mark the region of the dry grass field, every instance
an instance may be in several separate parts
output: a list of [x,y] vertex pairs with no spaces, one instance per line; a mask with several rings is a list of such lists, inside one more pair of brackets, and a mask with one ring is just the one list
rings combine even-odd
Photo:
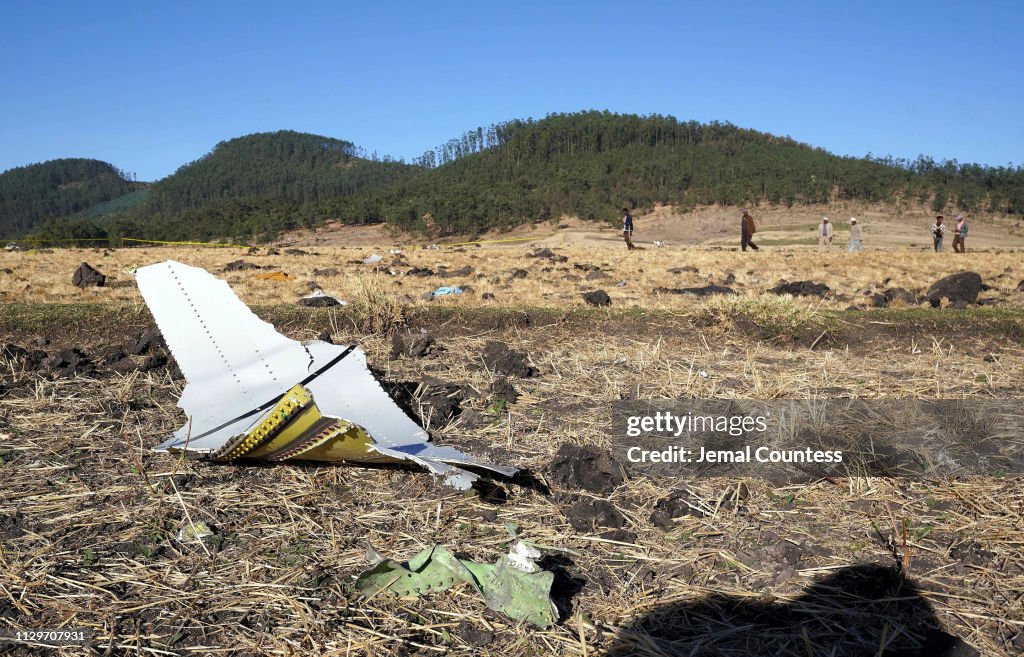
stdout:
[[[1024,489],[1018,477],[947,480],[825,479],[802,485],[774,485],[762,480],[629,478],[605,492],[565,484],[552,465],[564,444],[604,451],[609,445],[609,403],[621,399],[857,397],[1017,398],[1024,389],[1024,263],[1018,250],[987,247],[960,257],[906,246],[855,254],[768,243],[759,253],[674,245],[629,252],[615,240],[538,237],[537,242],[416,248],[379,241],[346,248],[313,243],[297,255],[245,249],[161,248],[0,252],[0,341],[47,352],[39,368],[26,370],[10,357],[0,365],[0,634],[24,626],[87,626],[96,634],[88,655],[794,655],[1020,655],[1024,648]],[[360,344],[388,386],[411,392],[413,409],[430,422],[435,441],[526,469],[528,476],[490,483],[465,495],[440,487],[428,474],[405,468],[219,465],[149,452],[185,419],[175,403],[184,383],[172,369],[129,354],[140,367],[107,367],[110,350],[131,345],[152,324],[127,268],[167,259],[198,265],[226,278],[242,299],[291,337]],[[400,560],[435,542],[485,562],[507,551],[513,534],[543,547],[563,619],[547,631],[512,623],[464,588],[412,600],[362,599],[351,588],[369,546]],[[876,309],[874,295],[898,286],[917,296],[942,276],[963,270],[979,272],[989,289],[966,311],[898,301]],[[516,400],[480,356],[492,339],[524,352],[536,376],[509,378]],[[392,337],[408,329],[431,332],[435,349],[419,357],[391,358]],[[782,280],[824,282],[832,291],[824,297],[794,297],[766,292]],[[313,283],[350,304],[344,308],[308,309],[295,304]],[[84,260],[109,276],[107,287],[80,290],[71,284],[72,271]],[[205,542],[178,540],[178,529],[190,519],[206,521],[216,535]],[[86,359],[70,377],[52,359],[64,347],[78,347]],[[701,297],[653,290],[727,284],[736,294]],[[424,295],[442,285],[470,286],[466,294],[429,300]],[[605,289],[611,306],[586,306],[582,292]],[[262,268],[224,272],[237,259]],[[256,278],[275,271],[290,275],[283,282]],[[540,247],[551,247],[555,258],[529,257]],[[360,262],[375,252],[384,258],[374,265]],[[67,647],[44,654],[82,654]]]

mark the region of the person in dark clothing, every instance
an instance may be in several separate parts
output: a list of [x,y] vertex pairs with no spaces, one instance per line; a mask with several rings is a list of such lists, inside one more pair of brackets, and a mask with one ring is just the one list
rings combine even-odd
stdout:
[[945,227],[942,214],[936,217],[935,223],[931,228],[931,234],[932,232],[934,251],[939,253],[942,249],[943,240],[945,231]]
[[759,248],[752,239],[756,229],[754,220],[747,209],[744,209],[741,221],[741,250],[745,252],[748,246],[754,250],[758,250]]
[[634,229],[634,221],[629,209],[624,207],[622,211],[624,215],[623,220],[623,234],[628,249],[632,251],[635,247],[631,241],[631,237]]

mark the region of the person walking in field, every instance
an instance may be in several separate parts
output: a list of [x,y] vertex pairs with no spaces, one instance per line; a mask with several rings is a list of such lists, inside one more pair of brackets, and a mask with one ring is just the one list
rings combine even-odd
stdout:
[[753,236],[756,231],[755,221],[747,209],[743,209],[743,214],[741,220],[741,250],[745,252],[748,246],[755,251],[760,249],[753,241]]
[[834,233],[834,229],[828,217],[824,217],[817,230],[818,238],[818,250],[820,251],[825,248],[831,249]]
[[624,215],[623,220],[623,234],[628,250],[633,250],[635,247],[631,240],[631,238],[634,228],[634,221],[629,209],[624,207],[622,211]]
[[953,244],[954,251],[957,253],[966,253],[965,240],[968,230],[964,215],[958,215],[956,220]]
[[942,249],[942,245],[945,231],[945,227],[942,214],[936,217],[935,223],[931,228],[933,240],[934,251],[939,253]]
[[862,252],[862,229],[855,217],[851,217],[850,221],[848,253],[853,253],[856,249],[857,253]]

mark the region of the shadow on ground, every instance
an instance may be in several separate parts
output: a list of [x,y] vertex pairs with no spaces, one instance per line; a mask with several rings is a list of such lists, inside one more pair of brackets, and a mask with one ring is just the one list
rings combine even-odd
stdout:
[[612,655],[695,655],[725,657],[774,655],[856,657],[973,657],[980,654],[966,643],[942,629],[931,607],[912,583],[904,581],[897,569],[867,563],[839,570],[809,587],[800,597],[786,603],[716,594],[699,600],[658,607],[620,630]]

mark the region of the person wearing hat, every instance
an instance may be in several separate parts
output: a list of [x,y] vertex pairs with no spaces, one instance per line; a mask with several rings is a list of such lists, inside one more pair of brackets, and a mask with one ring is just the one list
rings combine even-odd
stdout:
[[830,222],[828,217],[824,217],[817,230],[819,251],[825,248],[831,249],[834,232],[833,226]]
[[856,249],[857,253],[862,251],[862,229],[855,217],[851,217],[850,222],[850,231],[848,252],[853,253]]
[[753,243],[752,238],[756,229],[754,220],[747,209],[743,209],[743,214],[741,220],[741,250],[745,252],[748,246],[754,250],[759,250],[759,247]]
[[959,214],[956,220],[953,244],[954,251],[957,253],[965,253],[965,239],[967,235],[968,228],[963,214]]
[[935,222],[931,229],[933,239],[934,251],[939,253],[942,249],[942,245],[944,236],[945,228],[942,215],[937,215]]

